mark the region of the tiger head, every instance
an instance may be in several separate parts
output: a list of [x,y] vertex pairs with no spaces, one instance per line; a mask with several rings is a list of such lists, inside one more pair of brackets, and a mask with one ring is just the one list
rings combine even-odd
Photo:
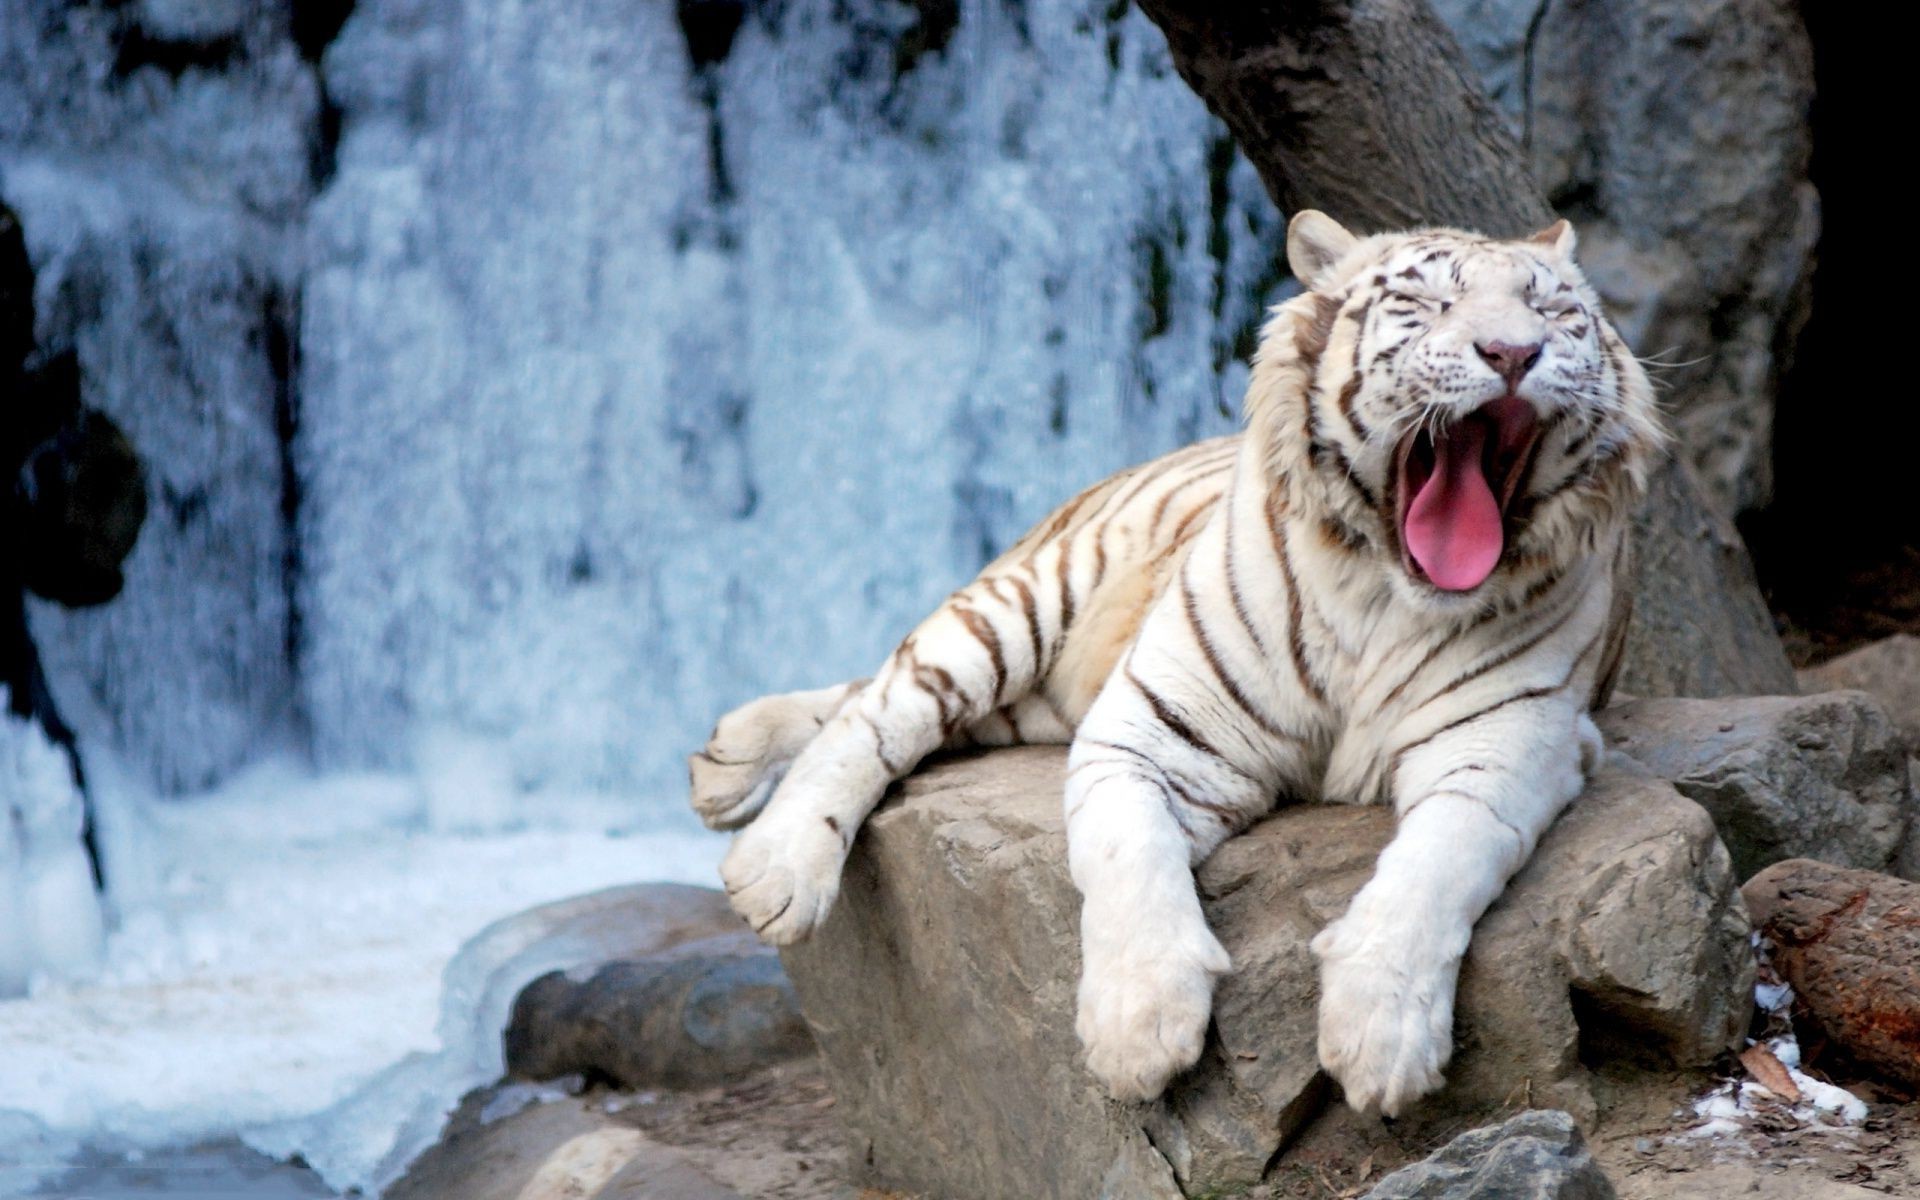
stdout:
[[1385,560],[1401,593],[1429,605],[1477,601],[1600,548],[1639,499],[1665,442],[1649,378],[1602,314],[1598,298],[1573,259],[1575,235],[1565,220],[1525,240],[1501,241],[1447,228],[1357,237],[1320,212],[1295,215],[1286,239],[1290,267],[1306,291],[1275,310],[1255,359],[1247,407],[1252,435],[1263,444],[1290,513],[1313,518],[1335,543]]

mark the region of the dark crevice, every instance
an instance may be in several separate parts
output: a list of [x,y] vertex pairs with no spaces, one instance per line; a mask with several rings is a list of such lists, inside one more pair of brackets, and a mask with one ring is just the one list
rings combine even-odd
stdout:
[[323,190],[337,172],[339,143],[341,138],[343,114],[321,82],[319,104],[309,151],[309,172],[315,192]]
[[295,0],[291,11],[290,34],[306,61],[317,63],[353,13],[356,0]]
[[909,0],[917,15],[914,23],[902,33],[894,48],[894,73],[897,80],[912,71],[925,56],[944,53],[959,23],[960,11],[958,0]]
[[1834,6],[1802,5],[1815,52],[1812,179],[1820,194],[1822,226],[1811,287],[1810,315],[1785,367],[1776,406],[1773,445],[1774,495],[1768,508],[1741,521],[1763,589],[1783,626],[1790,656],[1800,663],[1815,661],[1900,630],[1920,633],[1920,514],[1912,499],[1912,448],[1920,439],[1920,408],[1903,397],[1897,357],[1877,352],[1900,344],[1906,304],[1899,272],[1888,270],[1885,243],[1889,222],[1883,158],[1873,141],[1857,135],[1882,120],[1879,80],[1896,75],[1897,39],[1888,39]]
[[302,545],[299,526],[303,495],[295,454],[300,422],[299,385],[299,299],[276,289],[269,293],[264,320],[266,352],[273,379],[274,414],[280,483],[279,511],[283,541],[281,579],[286,615],[284,642],[285,663],[295,670],[300,662],[303,648],[303,627],[299,594],[303,571]]
[[137,25],[130,25],[121,33],[112,70],[115,77],[124,78],[144,68],[155,67],[176,80],[190,70],[223,71],[241,56],[243,45],[239,35],[227,35],[203,41],[181,40],[156,37]]
[[686,43],[689,58],[696,71],[704,71],[723,62],[730,52],[746,11],[744,0],[676,0],[676,17]]
[[343,118],[342,111],[328,91],[320,63],[327,49],[339,35],[355,9],[354,0],[297,0],[292,9],[290,33],[303,58],[313,65],[319,92],[318,107],[309,148],[309,175],[316,192],[324,188],[332,179],[337,169]]

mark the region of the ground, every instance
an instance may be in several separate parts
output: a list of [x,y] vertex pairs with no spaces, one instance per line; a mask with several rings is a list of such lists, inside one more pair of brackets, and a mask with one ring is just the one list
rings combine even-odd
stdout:
[[[1690,1103],[1717,1082],[1712,1076],[1602,1068],[1595,1082],[1603,1113],[1588,1142],[1624,1200],[1665,1200],[1738,1196],[1766,1200],[1873,1200],[1874,1196],[1920,1196],[1920,1105],[1911,1097],[1855,1079],[1840,1079],[1873,1104],[1867,1123],[1852,1131],[1812,1132],[1764,1113],[1743,1133],[1713,1137],[1686,1136],[1702,1123]],[[528,1135],[551,1147],[610,1124],[639,1132],[649,1146],[743,1196],[773,1200],[954,1200],[861,1189],[853,1179],[830,1092],[817,1063],[811,1059],[766,1070],[736,1084],[694,1092],[618,1093],[592,1087],[482,1125],[477,1116],[501,1093],[491,1088],[469,1097],[455,1121],[456,1137],[442,1143],[458,1170],[469,1171],[486,1156],[526,1160]],[[1336,1106],[1287,1151],[1266,1184],[1247,1193],[1249,1200],[1355,1200],[1391,1171],[1475,1122],[1388,1124]],[[435,1200],[454,1180],[425,1160],[396,1200]],[[585,1192],[602,1200],[628,1200],[629,1192]]]

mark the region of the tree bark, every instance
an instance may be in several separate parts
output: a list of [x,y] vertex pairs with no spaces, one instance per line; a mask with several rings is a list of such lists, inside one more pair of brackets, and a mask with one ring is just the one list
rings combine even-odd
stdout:
[[[1195,0],[1139,0],[1140,8],[1165,31],[1176,69],[1229,128],[1284,213],[1317,207],[1360,232],[1449,224],[1501,236],[1521,236],[1550,224],[1555,214],[1529,175],[1521,146],[1471,74],[1452,34],[1424,0],[1300,0],[1218,4]],[[1690,470],[1673,458],[1661,469],[1634,537],[1638,562],[1636,610],[1619,687],[1632,694],[1701,696],[1796,692],[1794,679],[1738,532],[1706,500]]]

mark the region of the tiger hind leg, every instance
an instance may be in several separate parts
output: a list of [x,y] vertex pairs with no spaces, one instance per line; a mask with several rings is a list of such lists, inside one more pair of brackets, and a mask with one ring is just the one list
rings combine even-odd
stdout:
[[805,938],[825,917],[837,896],[842,866],[860,826],[893,781],[907,774],[928,754],[944,745],[992,740],[997,734],[986,719],[1003,710],[1001,738],[1017,739],[1024,701],[1043,677],[1058,615],[1051,595],[1026,607],[1008,596],[1035,596],[1031,583],[983,578],[957,593],[895,650],[871,683],[853,695],[801,750],[758,818],[738,833],[720,869],[732,905],[766,941],[785,945]]
[[721,718],[704,748],[688,757],[691,805],[707,828],[719,830],[735,830],[751,822],[762,810],[795,759],[844,705],[866,685],[865,679],[833,687],[765,696],[738,707]]

